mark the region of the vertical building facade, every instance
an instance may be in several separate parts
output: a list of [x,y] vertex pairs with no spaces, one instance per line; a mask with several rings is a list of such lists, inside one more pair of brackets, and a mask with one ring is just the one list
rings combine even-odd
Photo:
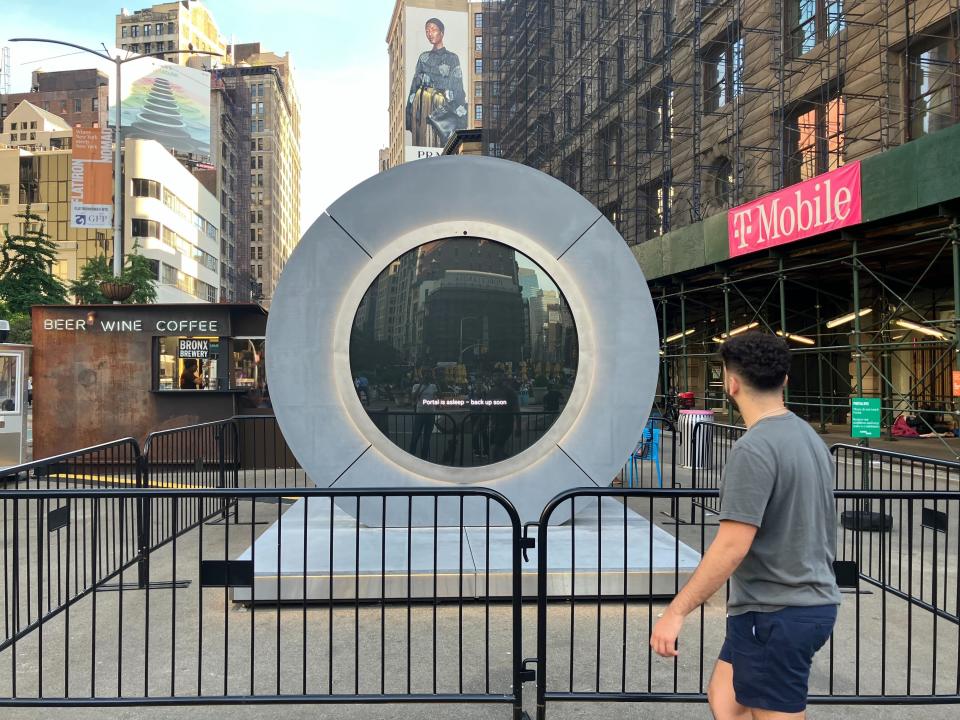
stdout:
[[159,3],[147,8],[131,11],[122,8],[115,21],[115,39],[116,47],[140,54],[155,54],[172,63],[187,65],[193,55],[179,51],[197,50],[220,55],[221,65],[228,61],[226,54],[227,46],[210,11],[199,0],[184,0],[180,2]]
[[249,269],[253,298],[268,308],[283,267],[300,238],[300,107],[289,53],[282,57],[270,52],[262,51],[259,43],[238,45],[231,50],[238,64],[222,71],[224,82],[242,82],[249,97],[249,146],[246,156],[249,162]]
[[156,270],[158,303],[218,302],[220,298],[220,232],[217,224],[220,216],[220,205],[217,198],[204,187],[196,177],[155,141],[127,139],[124,144],[124,182],[125,186],[124,229],[125,252],[130,253],[136,244],[142,254],[151,260]]
[[[944,261],[954,244],[960,194],[960,63],[960,10],[954,0],[930,0],[893,4],[869,0],[825,2],[751,0],[619,2],[596,0],[490,0],[485,3],[485,61],[500,67],[485,83],[485,151],[546,171],[586,196],[626,238],[650,283],[662,336],[661,394],[693,390],[700,405],[734,415],[723,397],[721,368],[713,356],[725,338],[754,327],[785,336],[794,352],[788,391],[790,409],[822,425],[849,422],[851,397],[880,397],[888,429],[900,414],[912,416],[930,433],[949,430],[960,404],[951,391],[951,372],[960,371],[957,295],[960,267]],[[813,222],[788,202],[807,192],[833,192],[844,177],[856,210],[849,227],[809,230]],[[786,206],[774,243],[761,224]]]
[[[437,150],[423,155],[439,154],[448,139],[447,132],[483,127],[484,35],[484,2],[470,0],[397,0],[391,18],[386,37],[389,60],[389,130],[388,163],[390,168],[407,160],[406,147],[426,142],[409,135],[413,115],[420,113],[426,118],[437,118],[437,122],[425,121],[425,125],[433,125],[441,135],[440,140],[430,144]],[[453,13],[457,23],[445,28],[444,46],[455,53],[462,77],[463,101],[463,120],[458,122],[454,116],[461,104],[458,86],[452,93],[446,83],[439,89],[447,96],[439,102],[450,111],[437,110],[436,101],[417,94],[411,83],[418,57],[430,49],[424,37],[423,21],[433,15],[441,19],[452,17],[445,13]],[[422,85],[422,80],[416,80],[413,85]],[[438,73],[443,74],[442,67],[437,67]],[[417,105],[412,113],[411,104]]]
[[108,127],[109,79],[106,74],[95,69],[76,70],[52,72],[33,71],[31,82],[31,91],[27,93],[0,94],[0,123],[24,100],[60,118],[71,127]]

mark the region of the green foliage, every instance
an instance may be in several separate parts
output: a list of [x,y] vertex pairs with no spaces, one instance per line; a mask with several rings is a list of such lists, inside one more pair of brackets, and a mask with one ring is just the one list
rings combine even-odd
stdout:
[[70,292],[75,298],[76,304],[108,304],[109,300],[102,294],[99,286],[101,282],[112,278],[112,271],[106,256],[97,256],[88,260],[81,270],[78,280],[70,282]]
[[[133,284],[134,290],[130,297],[123,302],[126,304],[143,304],[156,302],[157,296],[155,275],[149,259],[141,255],[139,242],[125,258],[125,263],[119,282]],[[77,304],[109,304],[110,300],[103,295],[100,289],[100,283],[115,280],[111,263],[106,256],[98,256],[88,260],[81,270],[79,279],[70,283],[70,292],[75,296]]]
[[24,228],[23,234],[11,235],[8,231],[0,248],[0,297],[6,304],[11,314],[27,314],[32,305],[66,304],[66,287],[51,271],[57,255],[57,246],[45,232],[41,216],[32,213],[29,204],[25,211],[14,216],[22,220]]
[[10,324],[10,334],[8,340],[9,343],[32,344],[32,323],[30,314],[21,313],[7,316]]
[[135,243],[133,252],[127,255],[121,279],[124,282],[133,285],[134,290],[130,297],[124,302],[130,304],[138,304],[153,303],[157,301],[156,280],[150,260],[141,254],[139,243]]

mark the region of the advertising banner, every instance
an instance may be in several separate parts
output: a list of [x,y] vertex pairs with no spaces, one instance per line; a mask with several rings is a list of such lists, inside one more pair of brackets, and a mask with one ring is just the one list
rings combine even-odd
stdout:
[[112,186],[113,182],[112,165],[112,132],[99,128],[88,128],[76,127],[73,131],[73,144],[71,164],[71,202],[70,227],[79,228],[112,228]]
[[790,243],[830,231],[861,223],[861,183],[859,162],[853,162],[837,169],[764,196],[750,203],[731,209],[728,214],[728,239],[731,258]]
[[459,11],[406,7],[406,54],[405,85],[408,89],[405,108],[404,128],[405,162],[439,155],[443,147],[455,130],[467,128],[471,109],[467,101],[466,86],[472,56],[468,54],[469,42],[468,13]]
[[[190,154],[198,159],[209,158],[211,154],[210,107],[210,73],[152,58],[144,58],[124,64],[121,76],[121,107],[122,139],[133,138],[155,140],[168,149]],[[114,116],[111,108],[111,123]]]

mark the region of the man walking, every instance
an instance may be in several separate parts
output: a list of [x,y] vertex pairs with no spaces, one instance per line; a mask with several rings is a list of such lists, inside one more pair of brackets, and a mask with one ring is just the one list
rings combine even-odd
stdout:
[[804,717],[812,658],[831,635],[841,599],[832,568],[836,550],[836,522],[833,496],[834,472],[829,451],[813,429],[784,406],[783,393],[791,358],[785,342],[771,335],[752,333],[728,339],[721,348],[725,391],[741,412],[748,431],[731,449],[721,483],[720,530],[691,579],[667,608],[653,630],[649,644],[661,657],[677,656],[676,641],[686,615],[706,601],[730,578],[726,635],[708,690],[709,704],[716,720],[774,720]]

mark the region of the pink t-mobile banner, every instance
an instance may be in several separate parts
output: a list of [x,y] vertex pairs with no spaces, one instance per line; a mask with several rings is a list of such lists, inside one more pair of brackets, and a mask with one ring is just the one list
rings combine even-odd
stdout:
[[730,257],[736,257],[773,247],[790,243],[833,230],[861,223],[861,195],[860,162],[853,162],[827,173],[764,196],[750,203],[731,209],[728,214],[728,236]]

